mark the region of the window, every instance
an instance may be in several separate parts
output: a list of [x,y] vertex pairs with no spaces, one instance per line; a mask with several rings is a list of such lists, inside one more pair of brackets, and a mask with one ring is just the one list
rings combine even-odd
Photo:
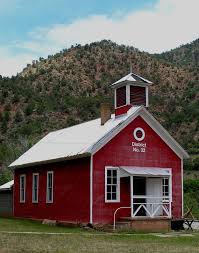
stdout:
[[125,86],[118,88],[116,91],[116,97],[117,107],[119,107],[125,105],[126,105],[126,86]]
[[118,168],[106,168],[105,175],[105,202],[119,202],[120,200],[120,181],[119,172]]
[[47,172],[47,194],[46,199],[47,203],[53,203],[53,173],[54,172],[51,171]]
[[163,196],[163,200],[168,200],[169,194],[169,179],[167,178],[163,178],[162,181],[162,188]]
[[26,176],[25,175],[21,175],[20,178],[20,202],[23,203],[25,202],[25,198],[26,184]]
[[34,173],[32,179],[32,202],[34,203],[38,203],[38,192],[39,188],[38,190],[39,186],[39,175],[38,173]]

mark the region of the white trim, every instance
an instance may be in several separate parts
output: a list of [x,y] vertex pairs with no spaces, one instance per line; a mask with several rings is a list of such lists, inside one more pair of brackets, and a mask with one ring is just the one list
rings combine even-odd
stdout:
[[[134,137],[137,141],[141,141],[144,140],[145,136],[145,132],[142,128],[138,127],[134,129],[133,133]],[[142,132],[142,136],[140,137],[139,137],[136,135],[137,131],[141,131]]]
[[14,197],[15,193],[14,195],[16,187],[15,186],[15,178],[16,178],[15,174],[15,170],[14,169],[13,175],[14,181],[13,188],[12,201],[12,207],[13,207],[12,211],[12,215],[15,216],[15,210],[14,205],[15,207],[15,202],[13,201],[15,201]]
[[183,170],[184,172],[183,167],[183,159],[181,159],[181,180],[182,194],[182,218],[184,215],[184,179]]
[[126,86],[126,104],[129,105],[130,105],[130,86],[128,83]]
[[[107,166],[105,168],[105,203],[119,203],[120,201],[120,171],[119,167]],[[116,191],[117,189],[116,196],[117,197],[116,200],[108,200],[107,197],[107,170],[117,170],[117,184]]]
[[114,107],[116,110],[117,106],[117,100],[116,102],[117,98],[116,93],[116,89],[114,89]]
[[180,146],[168,132],[147,110],[143,108],[144,110],[140,115],[145,121],[159,136],[174,152],[180,158],[189,158],[189,156],[185,150]]
[[170,170],[169,183],[169,193],[171,195],[169,195],[171,203],[173,198],[172,185],[172,167]]
[[[33,173],[32,176],[32,203],[38,203],[39,199],[39,173]],[[34,200],[34,176],[37,176],[37,193],[36,200]]]
[[145,100],[146,104],[145,103],[146,107],[149,107],[149,94],[148,89],[149,91],[148,86],[147,87],[146,85],[145,90],[146,102]]
[[143,106],[140,106],[140,107],[124,121],[119,124],[114,128],[110,131],[98,141],[94,144],[88,152],[90,152],[94,154],[99,150],[113,138],[130,123],[138,116],[141,116],[146,123],[157,133],[160,137],[174,152],[178,157],[183,158],[189,158],[189,156],[187,153],[174,139],[160,124]]
[[109,132],[93,145],[90,151],[93,155],[98,151],[105,145],[113,138],[123,129],[132,121],[138,116],[138,114],[139,110],[137,110],[134,114],[129,117],[123,122],[117,125],[114,129]]
[[[47,178],[46,183],[47,181],[46,188],[46,203],[53,203],[54,197],[54,172],[52,171],[47,171]],[[52,200],[49,200],[49,190],[48,185],[49,181],[48,183],[49,180],[48,175],[51,174],[52,174]]]
[[[21,174],[20,177],[20,188],[19,186],[20,194],[20,203],[25,203],[26,199],[26,175],[25,174]],[[22,201],[21,188],[21,178],[24,178],[24,198]]]
[[93,222],[93,157],[91,154],[90,161],[90,224],[94,223]]
[[131,200],[130,198],[131,210],[131,217],[133,217],[133,177],[131,174],[130,179],[130,189],[131,193],[130,191],[130,196]]

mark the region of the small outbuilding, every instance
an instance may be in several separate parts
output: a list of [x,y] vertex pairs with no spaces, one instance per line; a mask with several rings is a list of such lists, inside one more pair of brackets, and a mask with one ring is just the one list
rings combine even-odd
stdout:
[[13,212],[13,190],[14,180],[12,180],[0,186],[0,216],[12,216]]

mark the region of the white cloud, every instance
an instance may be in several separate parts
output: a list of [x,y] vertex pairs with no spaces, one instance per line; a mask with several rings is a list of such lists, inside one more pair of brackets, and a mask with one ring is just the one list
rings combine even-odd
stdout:
[[16,55],[12,55],[5,47],[3,48],[4,47],[0,48],[0,75],[5,76],[10,76],[15,75],[21,71],[27,64],[27,63],[31,63],[34,58],[34,56],[30,54],[24,54],[26,53]]
[[[77,20],[70,24],[59,24],[48,27],[40,28],[30,33],[30,41],[18,42],[15,46],[20,49],[28,51],[32,54],[45,57],[49,54],[53,54],[62,49],[77,43],[83,44],[104,39],[110,39],[115,42],[134,46],[142,50],[150,52],[160,52],[165,51],[191,41],[199,37],[199,32],[198,28],[199,18],[198,12],[199,8],[199,0],[160,0],[153,9],[146,9],[142,11],[132,12],[117,16],[109,17],[102,15],[98,16],[94,15],[86,18]],[[25,59],[25,56],[20,59],[21,60]]]

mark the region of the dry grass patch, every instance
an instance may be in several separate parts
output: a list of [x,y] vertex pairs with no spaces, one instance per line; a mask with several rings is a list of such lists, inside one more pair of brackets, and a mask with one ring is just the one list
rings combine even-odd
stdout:
[[58,252],[60,253],[65,252],[70,253],[77,252],[96,253],[100,252],[111,253],[127,252],[138,253],[182,253],[198,253],[199,245],[199,235],[197,234],[193,237],[187,237],[159,238],[153,235],[127,235],[123,234],[121,235],[103,234],[73,233],[75,234],[57,235],[46,235],[14,234],[0,234],[0,253],[7,253],[38,252]]

